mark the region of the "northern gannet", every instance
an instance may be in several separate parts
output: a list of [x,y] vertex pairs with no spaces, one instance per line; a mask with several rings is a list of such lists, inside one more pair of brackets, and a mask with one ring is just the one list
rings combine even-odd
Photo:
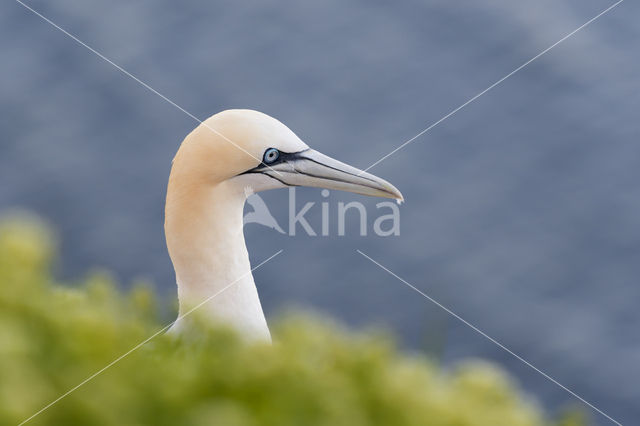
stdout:
[[[179,302],[179,316],[170,331],[175,333],[185,326],[184,314],[214,294],[220,293],[197,309],[199,313],[212,320],[228,323],[249,339],[270,341],[270,334],[251,272],[251,268],[243,233],[243,206],[250,192],[293,186],[307,186],[340,190],[361,194],[402,200],[402,195],[394,186],[384,180],[326,156],[310,148],[291,130],[275,118],[253,110],[227,110],[214,115],[203,122],[184,139],[173,161],[167,189],[165,213],[165,234],[168,250],[175,270]],[[234,285],[220,292],[224,288],[235,281]]]

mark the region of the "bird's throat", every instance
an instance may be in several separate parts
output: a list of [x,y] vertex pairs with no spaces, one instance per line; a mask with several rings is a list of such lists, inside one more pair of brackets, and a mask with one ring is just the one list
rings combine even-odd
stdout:
[[165,232],[169,253],[175,269],[178,291],[180,316],[173,329],[189,326],[189,317],[203,316],[208,321],[218,321],[230,325],[252,339],[270,340],[269,332],[251,272],[251,268],[244,239],[242,216],[246,196],[227,181],[216,185],[174,179],[169,182],[165,215]]

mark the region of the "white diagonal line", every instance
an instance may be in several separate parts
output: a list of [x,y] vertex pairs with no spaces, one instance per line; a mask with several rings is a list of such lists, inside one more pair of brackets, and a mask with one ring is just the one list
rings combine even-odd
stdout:
[[248,275],[274,258],[278,255],[283,252],[283,248],[241,276],[237,279],[192,308],[184,314],[179,316],[176,320],[168,324],[149,337],[144,340],[102,368],[91,375],[56,399],[51,402],[22,422],[17,426],[22,426],[76,390],[102,373],[106,370],[114,365],[172,326],[177,321],[187,316],[226,290],[234,285]]
[[366,168],[360,173],[364,173],[386,159],[441,123],[497,86],[560,44],[577,33],[614,8],[625,0],[620,0],[610,6],[591,19],[556,42],[503,77],[444,116],[390,152]]
[[520,361],[540,374],[544,377],[558,386],[617,425],[622,426],[620,422],[617,421],[570,389],[560,383],[555,379],[539,369],[525,359],[508,348],[492,337],[439,302],[411,284],[360,250],[355,250],[360,254],[379,267],[439,307],[455,318],[487,339]]
[[[135,81],[179,110],[191,118],[199,124],[201,124],[237,148],[261,163],[263,161],[250,153],[233,141],[179,105],[134,75],[117,64],[107,57],[84,42],[55,23],[31,7],[20,0],[14,0],[18,3],[51,25],[55,28],[111,65],[121,72]],[[265,164],[265,166],[273,171],[280,176],[281,174],[269,166]]]

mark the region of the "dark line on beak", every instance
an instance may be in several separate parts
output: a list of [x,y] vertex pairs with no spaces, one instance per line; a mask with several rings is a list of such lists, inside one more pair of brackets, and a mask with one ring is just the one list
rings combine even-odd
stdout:
[[299,185],[290,184],[265,172],[256,170],[257,171],[250,170],[241,174],[241,175],[250,174],[262,174],[276,180],[285,185],[289,187],[295,187]]
[[[393,193],[377,186],[368,185],[360,183],[356,183],[343,180],[337,178],[333,178],[324,176],[316,175],[305,172],[300,171],[294,168],[295,171],[299,174],[320,179],[338,182],[356,186],[362,186],[370,188],[392,195],[394,195]],[[283,173],[292,173],[284,171]]]
[[[356,174],[334,167],[328,165],[320,162],[311,158],[303,156],[297,156],[296,161],[300,159],[308,160],[317,164],[325,167],[331,169],[350,175],[371,181],[371,182],[375,182],[375,180],[366,177],[361,175]],[[305,151],[300,151],[303,152]]]

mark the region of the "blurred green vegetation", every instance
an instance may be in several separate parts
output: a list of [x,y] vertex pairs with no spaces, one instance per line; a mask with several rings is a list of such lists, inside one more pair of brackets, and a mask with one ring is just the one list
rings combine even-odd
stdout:
[[[228,329],[203,327],[189,331],[178,339],[160,335],[31,420],[30,425],[217,425],[242,426],[265,425],[450,425],[501,425],[518,426],[553,424],[576,426],[584,423],[577,413],[551,423],[533,401],[522,394],[500,368],[484,362],[469,362],[447,372],[428,360],[399,354],[390,339],[373,333],[350,333],[326,322],[297,316],[281,320],[274,328],[275,344],[246,344]],[[56,253],[51,231],[36,218],[22,214],[0,221],[0,425],[18,424],[162,328],[157,316],[158,305],[150,286],[139,285],[124,294],[107,274],[93,274],[80,283],[57,283],[50,270]]]

